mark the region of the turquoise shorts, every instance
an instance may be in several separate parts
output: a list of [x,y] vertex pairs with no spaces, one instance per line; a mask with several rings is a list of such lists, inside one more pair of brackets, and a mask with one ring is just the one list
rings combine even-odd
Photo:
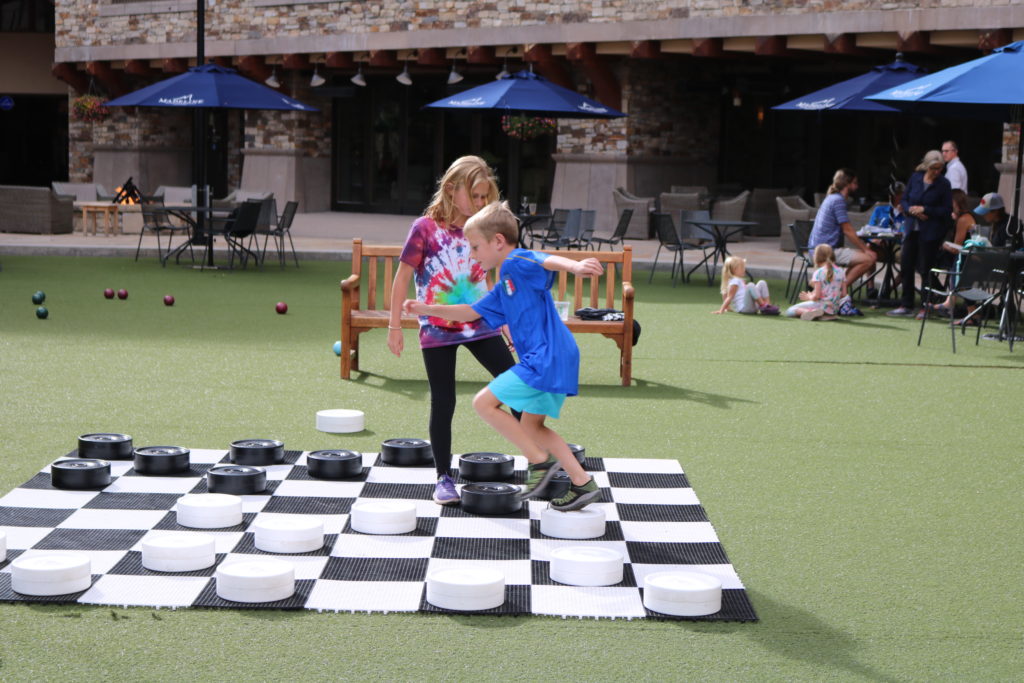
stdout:
[[513,370],[509,369],[495,378],[489,383],[488,388],[497,399],[514,410],[526,413],[549,416],[558,419],[561,408],[566,398],[566,394],[552,393],[534,389],[523,382]]

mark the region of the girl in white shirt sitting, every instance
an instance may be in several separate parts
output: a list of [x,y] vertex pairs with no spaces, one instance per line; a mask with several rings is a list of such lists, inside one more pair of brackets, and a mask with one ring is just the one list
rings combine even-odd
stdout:
[[745,259],[737,256],[730,256],[724,261],[721,277],[721,290],[723,302],[720,308],[712,313],[719,314],[732,310],[739,313],[754,314],[759,312],[764,315],[779,315],[779,308],[771,304],[767,284],[763,279],[754,284],[745,282]]

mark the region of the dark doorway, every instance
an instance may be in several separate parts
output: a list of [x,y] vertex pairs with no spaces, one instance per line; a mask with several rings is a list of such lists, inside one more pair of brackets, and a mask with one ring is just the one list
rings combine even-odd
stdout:
[[67,98],[63,96],[31,95],[9,95],[6,100],[10,106],[0,107],[0,147],[3,151],[4,163],[0,165],[0,184],[35,186],[49,186],[52,181],[66,181],[68,177],[68,123]]
[[[445,85],[446,74],[414,74],[413,86],[403,86],[387,75],[368,79],[368,87],[347,86],[334,88],[333,206],[337,210],[416,215],[422,212],[433,195],[437,181],[451,162],[460,156],[474,153],[485,159],[496,171],[502,196],[507,197],[511,141],[501,130],[500,113],[422,110],[423,106],[442,97],[483,83],[468,78],[455,89]],[[520,195],[527,195],[532,203],[548,204],[554,171],[553,158],[555,135],[548,135],[520,144]]]

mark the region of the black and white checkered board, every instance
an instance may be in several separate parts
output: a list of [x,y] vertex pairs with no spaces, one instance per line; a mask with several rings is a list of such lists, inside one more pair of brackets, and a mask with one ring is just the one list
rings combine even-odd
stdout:
[[[0,601],[48,602],[163,607],[304,608],[322,610],[382,612],[445,612],[425,601],[425,579],[429,570],[453,565],[498,567],[506,576],[506,603],[485,613],[624,618],[671,618],[644,609],[641,588],[646,574],[671,569],[698,571],[719,576],[723,585],[723,610],[700,620],[756,621],[757,617],[741,582],[678,463],[674,460],[587,458],[585,465],[604,489],[600,504],[607,517],[606,535],[594,540],[568,541],[541,535],[539,516],[547,502],[531,501],[528,508],[514,515],[490,517],[470,515],[456,507],[439,507],[431,501],[435,477],[433,468],[407,468],[384,465],[375,453],[364,454],[364,474],[351,480],[325,481],[309,477],[303,451],[287,451],[286,464],[267,467],[268,487],[263,495],[243,496],[243,525],[226,529],[198,530],[178,526],[173,508],[179,495],[206,492],[205,472],[216,463],[228,461],[225,450],[191,450],[192,473],[169,477],[140,476],[129,461],[112,461],[112,483],[101,491],[70,491],[52,487],[48,468],[0,499],[0,526],[8,536],[7,560],[0,563]],[[280,556],[295,565],[296,595],[280,602],[256,604],[231,603],[215,595],[215,566],[198,572],[155,573],[141,566],[141,543],[149,535],[170,531],[207,533],[216,538],[218,564],[254,555],[272,555],[256,549],[250,526],[258,516],[313,515],[324,520],[325,544],[320,551]],[[73,550],[90,556],[94,582],[82,593],[52,597],[29,597],[11,591],[10,562],[23,554],[47,554]],[[549,552],[569,543],[609,546],[621,552],[626,562],[623,582],[609,587],[576,587],[555,583],[548,574]],[[387,498],[413,501],[417,508],[418,528],[409,534],[385,536],[354,533],[348,522],[350,508],[358,499]],[[524,481],[526,460],[516,455],[516,483]]]

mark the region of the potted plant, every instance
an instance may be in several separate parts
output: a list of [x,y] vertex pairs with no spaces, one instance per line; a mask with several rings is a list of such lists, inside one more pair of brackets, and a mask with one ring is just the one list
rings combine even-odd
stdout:
[[105,105],[107,100],[94,95],[87,94],[75,98],[72,102],[71,107],[71,117],[73,120],[86,122],[99,122],[104,120],[109,117],[110,111]]
[[524,140],[531,139],[554,132],[557,128],[557,121],[553,118],[537,117],[525,115],[516,115],[510,114],[502,116],[501,123],[502,129],[507,135]]

